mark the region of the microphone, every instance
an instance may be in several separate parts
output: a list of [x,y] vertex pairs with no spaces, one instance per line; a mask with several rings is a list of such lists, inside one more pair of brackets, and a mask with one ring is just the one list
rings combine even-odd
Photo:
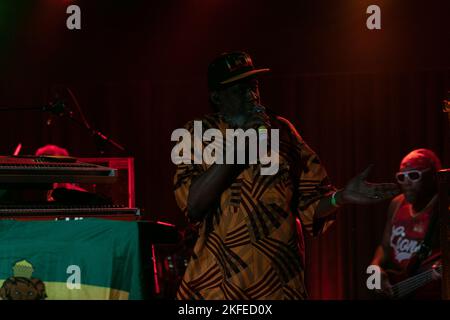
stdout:
[[258,127],[258,133],[259,139],[260,141],[264,140],[268,140],[268,131],[266,127],[267,126],[262,125]]
[[[268,138],[267,129],[265,125],[260,125],[257,130],[258,130],[259,138],[261,140],[267,140]],[[256,105],[254,109],[255,113],[264,113],[266,109],[263,105]]]
[[42,108],[43,112],[48,112],[50,113],[46,122],[46,123],[49,127],[53,122],[54,118],[53,116],[55,115],[59,117],[62,117],[68,115],[71,119],[73,115],[73,111],[67,107],[63,100],[56,100],[55,102],[51,102],[47,105]]
[[47,105],[43,107],[43,111],[48,112],[49,112],[58,116],[63,116],[67,114],[71,116],[73,115],[73,111],[68,108],[62,100],[58,100],[55,102],[51,102]]

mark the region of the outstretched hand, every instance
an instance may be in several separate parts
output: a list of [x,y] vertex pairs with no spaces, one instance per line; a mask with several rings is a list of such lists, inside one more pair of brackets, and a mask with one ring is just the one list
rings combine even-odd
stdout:
[[396,183],[368,183],[366,180],[373,166],[371,165],[361,173],[350,180],[342,191],[341,194],[341,199],[343,203],[356,204],[374,204],[391,198],[399,194],[400,190]]

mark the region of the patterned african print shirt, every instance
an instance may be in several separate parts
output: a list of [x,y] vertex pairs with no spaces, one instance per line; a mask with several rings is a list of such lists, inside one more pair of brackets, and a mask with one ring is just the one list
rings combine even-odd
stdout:
[[[177,299],[252,299],[306,299],[307,294],[304,282],[304,250],[302,229],[315,236],[323,232],[335,218],[333,214],[325,219],[314,218],[319,199],[335,190],[330,184],[325,170],[321,165],[318,157],[306,144],[290,122],[282,117],[274,116],[271,120],[272,128],[279,128],[279,171],[274,175],[260,175],[260,164],[251,165],[241,172],[228,189],[223,192],[215,208],[209,212],[204,220],[198,224],[199,235],[183,278],[177,293]],[[209,168],[208,164],[179,164],[174,178],[176,202],[187,217],[187,202],[190,186],[193,180]],[[225,135],[225,131],[229,126],[219,114],[213,114],[201,119],[203,130],[216,127]],[[193,120],[184,127],[193,133]]]

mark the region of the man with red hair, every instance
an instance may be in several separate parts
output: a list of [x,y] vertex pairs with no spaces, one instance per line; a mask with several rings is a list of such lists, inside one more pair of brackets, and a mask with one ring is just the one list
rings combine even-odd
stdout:
[[[69,157],[69,152],[64,148],[52,144],[48,144],[36,150],[35,155],[45,157],[45,156],[56,157]],[[78,185],[74,183],[54,183],[52,190],[49,191],[47,195],[47,201],[51,202],[55,201],[54,197],[54,193],[58,188],[61,192],[62,189],[73,190],[82,192],[86,192],[86,190],[82,188]]]

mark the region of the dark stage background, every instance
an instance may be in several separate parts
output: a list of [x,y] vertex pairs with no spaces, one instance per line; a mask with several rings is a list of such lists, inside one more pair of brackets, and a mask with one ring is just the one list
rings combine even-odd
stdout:
[[[171,132],[193,118],[209,112],[206,85],[207,63],[223,51],[242,49],[251,53],[257,66],[270,67],[273,71],[261,81],[261,93],[264,103],[292,121],[307,142],[319,155],[335,185],[339,187],[371,163],[375,164],[370,181],[392,181],[402,157],[414,148],[425,147],[433,149],[441,156],[445,165],[449,166],[448,125],[441,108],[445,93],[450,87],[450,35],[448,23],[449,1],[325,1],[321,0],[273,1],[238,0],[80,1],[57,0],[15,1],[1,0],[0,8],[0,107],[43,107],[67,86],[72,90],[89,121],[98,129],[126,146],[128,152],[120,153],[109,147],[103,156],[133,156],[136,160],[136,189],[137,205],[145,210],[146,218],[172,222],[183,228],[186,222],[175,204],[172,189],[174,167],[170,161]],[[365,270],[381,237],[388,202],[372,207],[348,207],[341,210],[337,222],[329,232],[319,239],[308,239],[307,283],[313,299],[341,299],[368,298]],[[67,147],[73,156],[100,156],[94,140],[86,131],[64,118],[53,117],[48,126],[49,115],[39,111],[2,111],[1,118],[0,154],[11,154],[19,142],[23,145],[22,154],[31,154],[42,145],[52,143]],[[75,3],[81,7],[81,30],[67,30],[66,25],[66,7]],[[366,8],[372,4],[380,5],[382,30],[366,29]],[[75,109],[69,100],[68,106]]]

